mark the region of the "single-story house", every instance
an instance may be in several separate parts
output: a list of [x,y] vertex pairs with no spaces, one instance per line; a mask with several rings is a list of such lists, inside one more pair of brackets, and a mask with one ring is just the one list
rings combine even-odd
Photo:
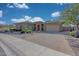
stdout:
[[[30,22],[26,21],[26,22],[15,23],[14,26],[15,24],[15,28],[19,30],[27,28],[32,29],[34,31],[38,31],[49,32],[53,32],[66,31],[70,31],[72,28],[74,30],[75,29],[75,25],[68,25],[70,26],[66,25],[68,26],[62,24],[64,23],[61,22],[56,22],[50,21],[44,22],[40,21],[34,22]],[[0,31],[9,30],[8,26],[6,25],[0,25]],[[9,25],[9,27],[13,27],[13,25]]]
[[54,21],[50,22],[52,21],[45,22],[37,21],[39,22],[35,22],[31,23],[32,22],[27,22],[15,23],[16,29],[31,28],[33,31],[43,31],[50,32],[61,31],[61,23],[59,22],[52,22]]

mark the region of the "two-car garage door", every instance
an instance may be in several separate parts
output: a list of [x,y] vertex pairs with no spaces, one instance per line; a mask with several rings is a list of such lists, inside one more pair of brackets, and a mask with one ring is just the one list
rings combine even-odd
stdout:
[[59,30],[59,25],[53,24],[47,24],[46,27],[46,31],[49,32],[58,32]]

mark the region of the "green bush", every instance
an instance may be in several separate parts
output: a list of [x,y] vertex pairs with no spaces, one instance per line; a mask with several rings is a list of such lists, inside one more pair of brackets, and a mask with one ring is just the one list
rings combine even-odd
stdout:
[[10,26],[7,28],[12,29],[16,29],[16,27],[14,26]]
[[21,32],[27,33],[31,33],[32,31],[32,29],[28,29],[26,28],[21,30],[23,31]]
[[70,37],[71,36],[75,36],[76,32],[74,31],[70,31],[72,32],[69,32]]

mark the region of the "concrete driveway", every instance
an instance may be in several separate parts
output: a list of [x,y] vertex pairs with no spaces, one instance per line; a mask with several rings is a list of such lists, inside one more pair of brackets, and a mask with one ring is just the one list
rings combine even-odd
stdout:
[[69,51],[73,53],[68,54],[64,53],[51,49],[44,46],[40,45],[27,41],[23,40],[24,39],[17,38],[13,36],[4,34],[0,34],[0,42],[2,42],[2,45],[1,43],[3,50],[4,48],[4,50],[6,54],[6,55],[11,56],[61,56],[74,55],[73,51],[70,51],[72,50],[68,47],[69,50],[68,53]]
[[32,42],[42,46],[46,46],[45,47],[53,49],[67,54],[74,55],[74,53],[68,42],[65,37],[65,35],[61,34],[57,34],[43,33],[35,33],[35,32],[31,34],[25,34],[19,35],[15,34],[17,35],[12,34],[13,36],[24,39],[24,40]]

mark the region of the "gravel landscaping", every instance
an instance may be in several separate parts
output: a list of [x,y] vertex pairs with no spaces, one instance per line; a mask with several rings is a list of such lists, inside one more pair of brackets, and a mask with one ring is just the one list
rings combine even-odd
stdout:
[[72,48],[72,49],[76,55],[77,56],[79,56],[79,38],[69,37],[67,35],[67,39],[69,43]]

